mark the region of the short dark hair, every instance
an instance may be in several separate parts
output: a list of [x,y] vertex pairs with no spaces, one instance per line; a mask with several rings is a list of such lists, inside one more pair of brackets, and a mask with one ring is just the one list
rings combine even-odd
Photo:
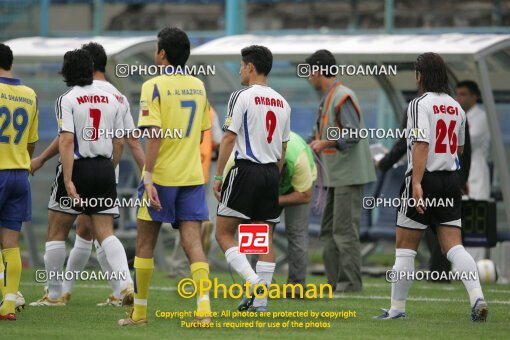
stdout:
[[13,61],[13,55],[12,51],[9,46],[6,45],[2,43],[0,43],[0,68],[4,69],[4,70],[8,71],[11,69]]
[[415,65],[415,70],[421,73],[421,85],[424,92],[446,93],[449,94],[448,78],[446,65],[442,57],[438,53],[427,52],[418,56]]
[[106,66],[107,62],[107,56],[103,46],[95,42],[90,42],[87,44],[82,45],[82,49],[86,50],[91,55],[94,65],[94,71],[99,71],[104,73],[105,71]]
[[313,65],[324,65],[329,67],[319,68],[321,75],[328,77],[333,77],[336,75],[331,73],[330,74],[331,66],[336,65],[336,59],[330,51],[325,49],[315,51],[312,55],[305,59],[306,64]]
[[479,98],[481,97],[481,93],[477,83],[471,80],[463,80],[458,83],[456,87],[457,89],[462,87],[466,87],[469,91],[470,93],[475,95]]
[[159,31],[157,36],[158,40],[157,44],[158,52],[163,49],[165,51],[167,60],[172,66],[176,66],[184,67],[190,55],[190,42],[188,37],[186,33],[180,29],[175,27],[166,27]]
[[81,49],[77,49],[75,50],[66,52],[64,56],[63,66],[61,72],[68,87],[69,86],[83,86],[92,84],[93,80],[93,73],[94,69],[93,62],[92,58],[88,51]]
[[258,45],[252,45],[247,47],[246,47],[241,50],[242,61],[246,64],[251,63],[253,64],[258,74],[263,74],[266,76],[269,74],[272,68],[273,60],[273,56],[271,52],[267,47]]

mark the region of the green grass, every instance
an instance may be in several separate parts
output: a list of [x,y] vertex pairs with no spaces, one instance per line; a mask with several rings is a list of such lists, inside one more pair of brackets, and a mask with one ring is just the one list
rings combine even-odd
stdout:
[[[362,293],[337,295],[332,299],[304,300],[271,300],[271,311],[356,311],[357,318],[331,320],[319,319],[330,323],[330,329],[277,329],[273,328],[251,329],[188,329],[180,327],[180,320],[156,318],[155,311],[189,311],[193,309],[195,299],[181,299],[175,290],[178,280],[167,278],[164,273],[156,272],[153,278],[149,301],[149,326],[142,328],[122,328],[117,326],[116,321],[125,315],[125,309],[117,307],[106,308],[96,307],[95,304],[105,299],[109,293],[109,288],[105,282],[77,282],[71,301],[66,307],[28,307],[17,315],[18,320],[14,322],[2,322],[0,328],[1,338],[18,339],[30,338],[43,339],[117,339],[133,338],[154,339],[184,339],[188,338],[211,339],[275,339],[336,339],[340,338],[389,339],[454,338],[458,339],[483,338],[508,338],[510,328],[508,322],[510,303],[510,290],[508,286],[489,284],[483,286],[490,310],[487,324],[472,323],[469,318],[469,303],[462,283],[444,284],[434,284],[423,282],[414,282],[407,306],[408,320],[371,320],[372,316],[379,314],[379,307],[389,307],[390,285],[381,278],[364,278],[364,289]],[[43,285],[35,282],[34,270],[24,270],[20,288],[28,303],[41,297]],[[230,299],[217,299],[212,301],[214,311],[233,310],[238,301]],[[217,276],[222,283],[233,283],[228,274],[221,274]],[[324,277],[311,277],[310,282],[323,283]],[[273,321],[283,322],[290,319],[282,318],[276,320],[259,319],[266,322]],[[216,318],[219,323],[233,320],[226,318]],[[277,282],[283,282],[284,276],[276,275]],[[254,319],[241,319],[248,322]]]

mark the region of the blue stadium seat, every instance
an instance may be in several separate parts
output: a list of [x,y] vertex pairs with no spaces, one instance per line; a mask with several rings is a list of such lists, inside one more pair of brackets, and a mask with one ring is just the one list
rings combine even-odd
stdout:
[[[386,239],[395,239],[396,209],[393,207],[379,207],[378,210],[379,215],[377,220],[369,231],[369,236],[371,240]],[[389,170],[384,178],[380,193],[379,193],[378,197],[391,198],[391,199],[399,197],[399,193],[404,177],[407,166],[403,165]]]
[[498,231],[497,234],[497,241],[499,242],[510,241],[510,231]]
[[121,159],[119,163],[119,171],[118,188],[137,188],[139,180],[135,169],[135,165],[133,161],[128,159]]

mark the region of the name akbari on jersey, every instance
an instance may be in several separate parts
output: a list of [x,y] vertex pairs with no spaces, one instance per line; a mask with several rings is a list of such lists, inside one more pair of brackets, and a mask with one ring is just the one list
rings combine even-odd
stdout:
[[278,92],[267,86],[256,84],[233,93],[230,98],[228,105],[228,112],[223,129],[237,134],[234,150],[235,159],[245,159],[257,163],[265,164],[278,162],[282,154],[282,143],[288,141],[290,137],[290,116],[291,110],[290,106],[287,102]]

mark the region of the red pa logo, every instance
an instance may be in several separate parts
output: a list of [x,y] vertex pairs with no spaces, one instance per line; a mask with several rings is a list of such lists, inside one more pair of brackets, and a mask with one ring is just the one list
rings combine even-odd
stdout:
[[266,224],[240,224],[238,228],[239,249],[240,253],[249,254],[267,254],[269,251],[269,226]]

